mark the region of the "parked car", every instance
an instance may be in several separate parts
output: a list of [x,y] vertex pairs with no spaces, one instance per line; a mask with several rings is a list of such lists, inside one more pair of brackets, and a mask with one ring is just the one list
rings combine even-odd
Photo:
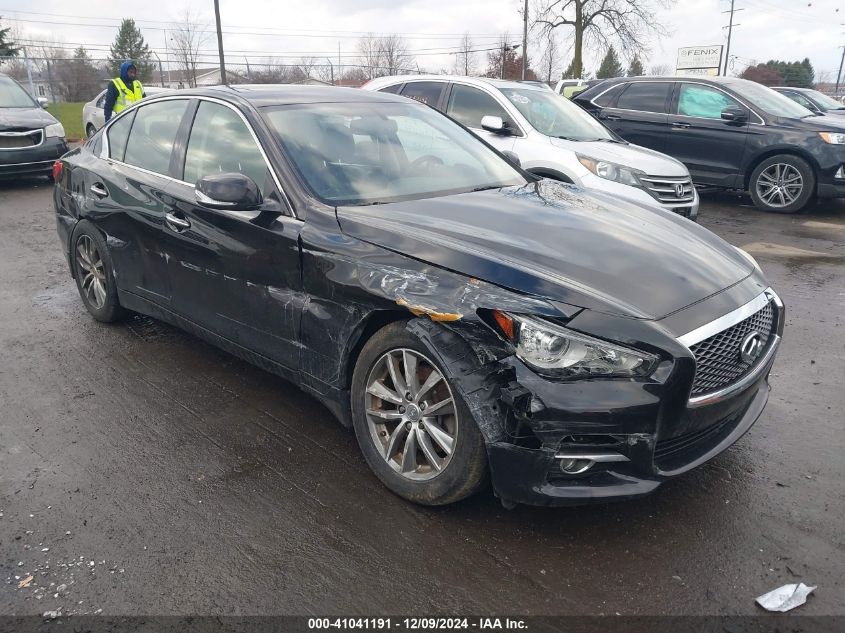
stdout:
[[692,219],[698,215],[699,200],[688,171],[680,162],[660,153],[628,143],[584,113],[581,109],[547,90],[520,83],[481,78],[438,76],[395,76],[375,79],[364,85],[362,89],[400,94],[432,106],[464,125],[500,151],[515,153],[524,169],[539,176],[607,192],[652,207],[661,207]]
[[558,94],[570,99],[575,95],[585,90],[590,87],[597,85],[605,80],[602,79],[588,80],[582,79],[565,79],[557,82],[554,91]]
[[456,501],[477,491],[489,478],[504,503],[573,504],[640,496],[719,454],[746,432],[762,412],[770,391],[767,380],[781,338],[785,310],[752,257],[685,219],[598,191],[576,188],[525,173],[458,124],[427,107],[396,95],[342,88],[305,86],[229,87],[153,97],[121,113],[90,140],[61,159],[54,199],[61,245],[87,311],[98,321],[113,322],[130,309],[174,324],[302,387],[354,430],[367,464],[388,488],[408,500],[433,505]]
[[[95,98],[83,105],[83,126],[89,139],[95,132],[103,127],[104,123],[104,107],[106,92],[104,88]],[[148,97],[172,91],[171,89],[158,87],[144,86],[144,93]]]
[[784,95],[813,112],[820,115],[845,115],[845,106],[833,98],[816,90],[803,88],[785,87],[773,87],[772,89]]
[[50,175],[55,160],[67,151],[64,128],[54,117],[44,110],[44,106],[33,98],[11,77],[0,73],[0,177],[23,175]]
[[790,213],[800,211],[814,198],[845,197],[845,119],[831,116],[819,117],[783,95],[757,83],[737,78],[694,77],[634,77],[609,80],[576,96],[575,101],[628,141],[674,156],[688,167],[696,185],[746,190],[759,210]]

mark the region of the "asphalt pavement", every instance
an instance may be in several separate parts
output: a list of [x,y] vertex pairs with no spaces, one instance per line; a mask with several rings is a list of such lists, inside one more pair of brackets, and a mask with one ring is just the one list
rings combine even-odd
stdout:
[[372,475],[360,455],[352,432],[340,426],[322,406],[294,386],[169,326],[141,316],[111,327],[95,322],[84,310],[61,253],[55,229],[50,186],[44,181],[0,182],[0,614],[222,614],[760,614],[753,598],[783,584],[802,581],[819,588],[795,614],[845,616],[845,326],[845,202],[824,202],[797,216],[756,212],[741,196],[704,194],[700,223],[756,257],[788,307],[784,340],[772,377],[773,393],[761,419],[739,443],[709,464],[675,480],[645,500],[569,509],[503,508],[489,490],[458,505],[434,509],[414,506],[390,494]]

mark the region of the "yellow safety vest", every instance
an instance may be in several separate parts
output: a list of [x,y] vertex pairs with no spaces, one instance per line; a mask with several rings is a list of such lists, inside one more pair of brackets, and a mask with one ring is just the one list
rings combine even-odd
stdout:
[[141,82],[137,80],[134,81],[132,91],[128,88],[122,78],[118,77],[111,80],[118,91],[118,97],[113,108],[113,113],[117,114],[137,101],[141,100],[143,96],[143,90]]

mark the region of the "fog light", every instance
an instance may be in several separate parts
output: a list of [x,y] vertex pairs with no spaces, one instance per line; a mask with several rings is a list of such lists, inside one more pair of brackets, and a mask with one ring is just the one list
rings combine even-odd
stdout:
[[835,174],[834,178],[839,179],[845,179],[845,165],[842,165]]
[[581,459],[571,458],[569,459],[562,459],[559,466],[561,471],[562,472],[569,475],[575,475],[584,473],[592,467],[595,463],[593,460],[587,459]]

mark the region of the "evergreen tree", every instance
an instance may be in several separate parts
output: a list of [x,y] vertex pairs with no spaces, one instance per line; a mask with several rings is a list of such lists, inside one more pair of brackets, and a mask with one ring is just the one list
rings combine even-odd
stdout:
[[575,60],[573,59],[562,75],[562,79],[579,79],[580,77],[575,76]]
[[138,71],[138,79],[145,83],[152,74],[151,52],[134,20],[126,17],[122,22],[110,51],[109,62],[112,72],[115,76],[119,75],[121,64],[128,59],[134,61]]
[[599,79],[611,78],[623,76],[624,70],[619,61],[618,56],[613,46],[610,46],[596,74],[596,78]]
[[638,55],[635,55],[631,62],[627,72],[627,77],[635,77],[644,75],[645,73],[642,62],[640,60]]
[[18,56],[20,49],[14,46],[14,42],[7,41],[7,37],[9,37],[10,27],[2,28],[0,25],[0,64],[2,62]]

